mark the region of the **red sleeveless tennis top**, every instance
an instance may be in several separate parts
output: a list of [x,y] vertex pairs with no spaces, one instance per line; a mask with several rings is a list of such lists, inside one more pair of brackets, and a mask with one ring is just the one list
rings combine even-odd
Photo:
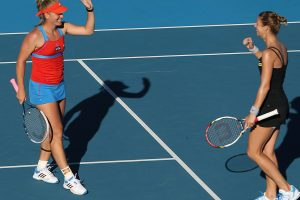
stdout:
[[45,41],[43,45],[32,52],[31,57],[32,55],[32,65],[31,80],[35,82],[46,84],[58,84],[63,81],[64,75],[64,59],[63,55],[64,47],[64,34],[61,29],[58,29],[60,36],[58,40],[53,41],[49,40],[47,35],[42,26],[38,26],[38,28],[42,33]]

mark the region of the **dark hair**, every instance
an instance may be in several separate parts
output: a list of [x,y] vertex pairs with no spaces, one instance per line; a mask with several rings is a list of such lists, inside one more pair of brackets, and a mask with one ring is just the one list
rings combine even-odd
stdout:
[[[58,1],[59,0],[36,0],[37,8],[38,11],[40,11],[46,8],[50,5]],[[45,17],[44,14],[42,14],[39,16],[40,20],[40,21],[38,25],[42,25],[45,21]]]
[[263,26],[269,26],[273,34],[274,33],[275,35],[279,32],[281,24],[287,24],[287,19],[285,17],[281,16],[274,12],[270,11],[264,11],[259,14],[259,16],[262,22]]

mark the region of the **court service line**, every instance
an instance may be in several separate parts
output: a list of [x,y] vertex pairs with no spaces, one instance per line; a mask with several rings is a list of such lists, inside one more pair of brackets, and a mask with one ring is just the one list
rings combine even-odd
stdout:
[[177,161],[177,163],[181,165],[184,170],[215,200],[221,200],[204,182],[204,181],[197,176],[188,165],[185,164],[182,159],[179,158],[171,148],[167,146],[149,126],[126,104],[125,104],[123,100],[116,95],[97,75],[91,69],[83,60],[77,60],[86,71],[115,99],[132,117],[150,134],[169,154],[173,158]]
[[[97,32],[116,31],[131,31],[146,30],[150,30],[169,29],[175,29],[194,28],[204,28],[219,27],[223,27],[242,26],[252,26],[255,24],[253,23],[239,23],[235,24],[217,24],[199,25],[175,26],[171,26],[153,27],[146,27],[128,28],[116,28],[98,29],[93,30]],[[21,35],[28,34],[28,32],[8,32],[6,33],[0,33],[0,36],[9,35]],[[300,21],[290,21],[292,22],[288,22],[288,24],[299,24],[300,22]]]
[[[93,161],[87,162],[73,163],[69,163],[69,165],[79,165],[77,164],[84,165],[101,164],[106,164],[123,163],[131,163],[146,162],[150,162],[165,161],[169,161],[176,160],[173,158],[158,158],[156,159],[145,159],[127,160],[123,160],[105,161]],[[37,165],[35,164],[33,165],[18,165],[4,166],[0,166],[0,169],[8,169],[25,168],[36,167]]]
[[[119,57],[113,57],[95,58],[91,58],[73,59],[67,59],[64,61],[73,61],[77,60],[90,61],[96,60],[94,61],[101,60],[121,60],[140,59],[145,59],[164,58],[168,58],[187,57],[195,57],[214,56],[223,56],[236,55],[240,55],[253,54],[250,52],[229,52],[225,53],[213,53],[195,54],[181,54],[167,55],[163,55],[145,56],[137,56]],[[291,53],[300,53],[300,50],[289,50],[286,52]]]
[[[194,57],[213,56],[221,56],[236,55],[240,55],[251,54],[251,52],[233,52],[231,53],[216,53],[196,54],[180,54],[168,55],[164,55],[144,56],[139,56],[111,57],[106,57],[100,58],[102,57],[96,58],[81,58],[67,59],[63,60],[67,62],[72,62],[80,60],[87,61],[91,61],[96,60],[94,61],[105,60],[121,60],[140,59],[146,59],[163,58],[167,58],[186,57]],[[2,61],[4,62],[0,62],[0,66],[2,64],[16,64],[16,61]],[[299,53],[300,51],[300,50],[288,50],[288,53]],[[27,61],[26,63],[31,63],[31,61]]]
[[[156,27],[150,27],[132,28],[121,28],[103,29],[97,29],[94,31],[98,32],[113,31],[130,31],[147,30],[152,30],[169,29],[177,29],[194,28],[205,28],[222,27],[226,27],[243,26],[254,26],[255,23],[240,23],[238,24],[219,24],[203,25],[199,25],[181,26],[174,26]],[[292,22],[288,22],[288,24],[299,24],[300,22],[300,21],[294,21]]]

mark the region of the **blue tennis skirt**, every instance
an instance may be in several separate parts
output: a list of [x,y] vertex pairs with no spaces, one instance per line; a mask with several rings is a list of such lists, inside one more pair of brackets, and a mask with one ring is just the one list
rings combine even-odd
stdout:
[[39,83],[31,80],[29,82],[29,97],[31,104],[37,105],[44,104],[48,103],[55,102],[65,99],[65,86],[64,82],[62,82],[56,85]]

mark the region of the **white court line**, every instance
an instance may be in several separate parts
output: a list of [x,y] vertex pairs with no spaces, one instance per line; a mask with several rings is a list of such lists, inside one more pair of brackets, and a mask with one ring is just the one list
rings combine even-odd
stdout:
[[78,60],[78,61],[87,72],[114,98],[141,126],[158,142],[177,162],[177,163],[181,165],[185,170],[195,181],[199,183],[199,184],[213,199],[217,200],[221,200],[195,173],[176,155],[174,151],[169,148],[157,135],[145,122],[122,101],[106,84],[92,71],[88,65],[83,62],[83,60]]
[[[98,29],[94,30],[97,32],[114,31],[131,31],[146,30],[150,30],[169,29],[175,29],[194,28],[203,28],[218,27],[222,27],[241,26],[252,26],[255,24],[253,23],[241,23],[237,24],[220,24],[204,25],[200,25],[182,26],[174,26],[156,27],[149,27],[131,28],[120,28],[102,29]],[[0,36],[11,35],[21,35],[28,34],[28,32],[12,32],[10,33],[0,33]],[[299,24],[300,22],[300,21],[291,21],[293,22],[288,22],[288,24]]]
[[[95,58],[82,58],[66,59],[63,61],[68,62],[73,62],[79,60],[87,61],[91,61],[96,60],[94,61],[101,60],[121,60],[140,59],[146,59],[163,58],[167,58],[186,57],[193,57],[212,56],[221,56],[236,55],[240,55],[251,54],[251,52],[234,52],[230,53],[216,53],[198,54],[184,54],[166,55],[147,56],[138,56],[120,57],[113,57]],[[2,64],[16,64],[16,61],[3,61],[5,62],[0,62],[0,66]],[[288,53],[299,53],[300,51],[300,50],[288,50]],[[27,61],[27,63],[31,63],[31,61]]]
[[[93,161],[89,162],[71,163],[67,163],[70,165],[74,165],[78,164],[83,165],[102,164],[106,164],[121,163],[131,163],[146,162],[150,162],[165,161],[169,161],[176,160],[173,158],[159,158],[157,159],[146,159],[128,160],[124,160],[106,161]],[[28,168],[35,167],[38,165],[34,164],[36,165],[18,165],[4,166],[0,166],[0,169],[9,169],[24,168]]]

